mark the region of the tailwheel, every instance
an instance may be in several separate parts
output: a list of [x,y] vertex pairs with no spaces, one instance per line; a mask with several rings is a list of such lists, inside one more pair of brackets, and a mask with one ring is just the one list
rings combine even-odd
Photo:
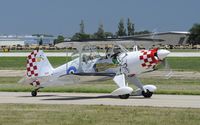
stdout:
[[38,91],[34,90],[31,92],[31,94],[33,97],[37,96],[37,92]]
[[119,98],[122,99],[128,99],[130,95],[131,94],[125,94],[123,95],[119,95]]
[[147,88],[146,92],[144,91],[142,91],[142,95],[146,98],[151,98],[151,97],[153,94],[153,92],[150,92]]

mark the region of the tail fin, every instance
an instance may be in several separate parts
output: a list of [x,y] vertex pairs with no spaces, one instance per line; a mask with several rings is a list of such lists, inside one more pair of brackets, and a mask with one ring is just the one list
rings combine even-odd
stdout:
[[42,50],[37,50],[39,49],[33,51],[33,53],[32,51],[30,55],[28,55],[27,60],[27,76],[29,77],[33,77],[48,76],[52,74],[53,72],[53,68],[49,62],[46,56]]

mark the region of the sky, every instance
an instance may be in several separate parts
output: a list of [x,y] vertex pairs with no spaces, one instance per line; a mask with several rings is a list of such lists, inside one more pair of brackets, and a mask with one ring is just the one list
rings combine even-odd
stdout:
[[136,31],[146,30],[159,32],[172,31],[187,31],[191,28],[194,23],[200,23],[200,18],[199,14],[200,10],[200,0],[0,0],[0,34],[25,35],[29,35],[37,33],[44,33],[44,34],[72,36],[72,35],[80,30],[79,24],[83,19],[85,26],[85,33],[92,33],[96,32],[100,24],[104,24],[104,31],[115,33],[120,19],[124,19],[126,24],[128,17],[135,25]]

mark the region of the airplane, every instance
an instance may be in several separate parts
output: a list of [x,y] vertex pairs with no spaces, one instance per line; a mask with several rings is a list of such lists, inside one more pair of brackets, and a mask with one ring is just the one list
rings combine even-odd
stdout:
[[122,99],[128,99],[132,94],[134,90],[129,85],[129,83],[133,83],[138,88],[135,92],[137,96],[142,96],[145,98],[150,98],[157,89],[155,85],[145,85],[136,77],[142,73],[154,71],[155,67],[161,62],[165,59],[170,52],[168,50],[155,48],[148,50],[138,50],[137,46],[134,46],[134,49],[132,51],[128,51],[125,47],[119,44],[115,44],[114,47],[107,49],[105,53],[98,54],[94,49],[93,45],[85,46],[82,41],[76,43],[78,53],[71,54],[72,60],[56,68],[53,68],[45,54],[42,50],[36,49],[28,55],[27,59],[26,76],[20,80],[20,83],[29,84],[36,88],[31,92],[32,97],[36,96],[39,89],[53,85],[62,85],[91,82],[101,80],[113,79],[114,83],[119,87],[110,94],[116,96]]

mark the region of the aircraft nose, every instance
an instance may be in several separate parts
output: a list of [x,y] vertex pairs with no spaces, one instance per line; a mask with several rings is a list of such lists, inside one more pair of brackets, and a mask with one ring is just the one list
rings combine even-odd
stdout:
[[170,51],[162,49],[157,51],[157,55],[160,60],[163,60],[170,52]]

